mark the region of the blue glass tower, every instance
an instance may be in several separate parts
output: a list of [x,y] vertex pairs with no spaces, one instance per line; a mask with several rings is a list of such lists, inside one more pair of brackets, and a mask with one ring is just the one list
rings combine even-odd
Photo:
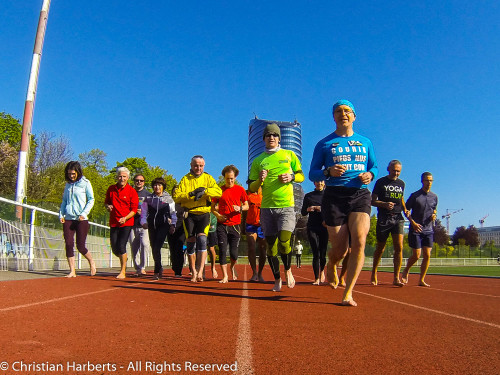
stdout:
[[[249,125],[248,144],[248,175],[250,172],[252,161],[265,150],[263,138],[263,131],[268,124],[274,123],[279,126],[281,135],[280,142],[281,147],[288,150],[292,150],[297,156],[302,164],[302,143],[301,124],[295,120],[294,122],[275,121],[259,119],[256,117],[250,121]],[[302,187],[298,184],[294,184],[295,211],[299,211],[302,205],[303,197],[304,195]]]

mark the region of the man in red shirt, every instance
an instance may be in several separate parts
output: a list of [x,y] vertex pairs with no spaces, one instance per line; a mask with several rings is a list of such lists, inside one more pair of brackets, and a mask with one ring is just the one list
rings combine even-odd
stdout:
[[228,244],[230,251],[232,278],[237,281],[235,266],[238,258],[238,249],[240,237],[241,212],[248,210],[248,199],[245,189],[241,186],[235,184],[239,171],[234,165],[229,165],[224,167],[221,173],[225,180],[225,184],[222,188],[222,196],[212,200],[212,211],[217,218],[217,234],[219,249],[219,256],[223,277],[220,283],[227,283],[228,279],[226,255]]
[[110,213],[110,239],[112,251],[120,260],[121,270],[117,277],[119,279],[124,279],[126,276],[126,266],[127,260],[126,245],[132,228],[134,224],[134,217],[138,208],[138,195],[135,189],[127,183],[130,176],[129,170],[125,167],[119,167],[116,171],[117,184],[109,186],[106,193],[105,204],[106,208]]

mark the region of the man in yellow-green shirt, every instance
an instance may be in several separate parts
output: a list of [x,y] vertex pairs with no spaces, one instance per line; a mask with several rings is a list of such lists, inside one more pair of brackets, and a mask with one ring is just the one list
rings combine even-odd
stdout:
[[263,198],[261,208],[261,225],[266,239],[268,260],[275,279],[275,284],[272,290],[277,292],[281,290],[282,283],[279,268],[278,249],[285,269],[287,286],[292,289],[295,284],[291,269],[291,261],[292,257],[290,243],[291,236],[295,228],[295,220],[293,186],[293,182],[300,183],[305,179],[301,168],[301,164],[294,151],[282,149],[279,144],[281,135],[279,126],[274,123],[267,125],[263,133],[263,137],[265,144],[265,151],[252,162],[249,178],[249,191],[256,192],[261,186]]

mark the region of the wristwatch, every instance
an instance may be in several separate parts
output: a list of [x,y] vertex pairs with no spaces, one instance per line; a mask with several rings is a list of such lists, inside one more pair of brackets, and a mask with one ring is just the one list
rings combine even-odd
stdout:
[[323,172],[324,176],[328,178],[329,176],[330,178],[330,167],[328,167],[324,169]]

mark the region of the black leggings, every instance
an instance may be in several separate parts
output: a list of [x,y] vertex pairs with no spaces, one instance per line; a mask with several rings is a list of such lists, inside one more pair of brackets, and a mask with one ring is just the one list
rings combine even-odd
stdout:
[[219,249],[219,260],[221,265],[227,264],[226,256],[228,245],[229,245],[230,254],[230,258],[235,261],[238,259],[238,249],[239,245],[240,237],[239,225],[228,226],[218,223],[217,226],[217,234]]
[[161,249],[164,243],[166,238],[169,231],[170,226],[167,224],[155,228],[151,225],[148,224],[148,230],[150,242],[150,246],[151,246],[154,263],[154,273],[162,273],[161,254]]
[[126,245],[127,245],[131,230],[132,230],[132,226],[126,226],[122,227],[110,227],[110,241],[113,254],[118,257],[121,255],[126,254]]
[[172,234],[167,235],[167,240],[169,244],[170,252],[171,257],[172,269],[175,275],[181,275],[183,267],[184,261],[184,251],[183,247],[185,240],[185,235],[184,228],[181,226],[176,229],[176,231]]
[[322,270],[323,272],[326,262],[326,254],[328,243],[328,232],[325,227],[321,226],[321,227],[307,227],[307,233],[313,255],[313,268],[315,279],[318,279]]

